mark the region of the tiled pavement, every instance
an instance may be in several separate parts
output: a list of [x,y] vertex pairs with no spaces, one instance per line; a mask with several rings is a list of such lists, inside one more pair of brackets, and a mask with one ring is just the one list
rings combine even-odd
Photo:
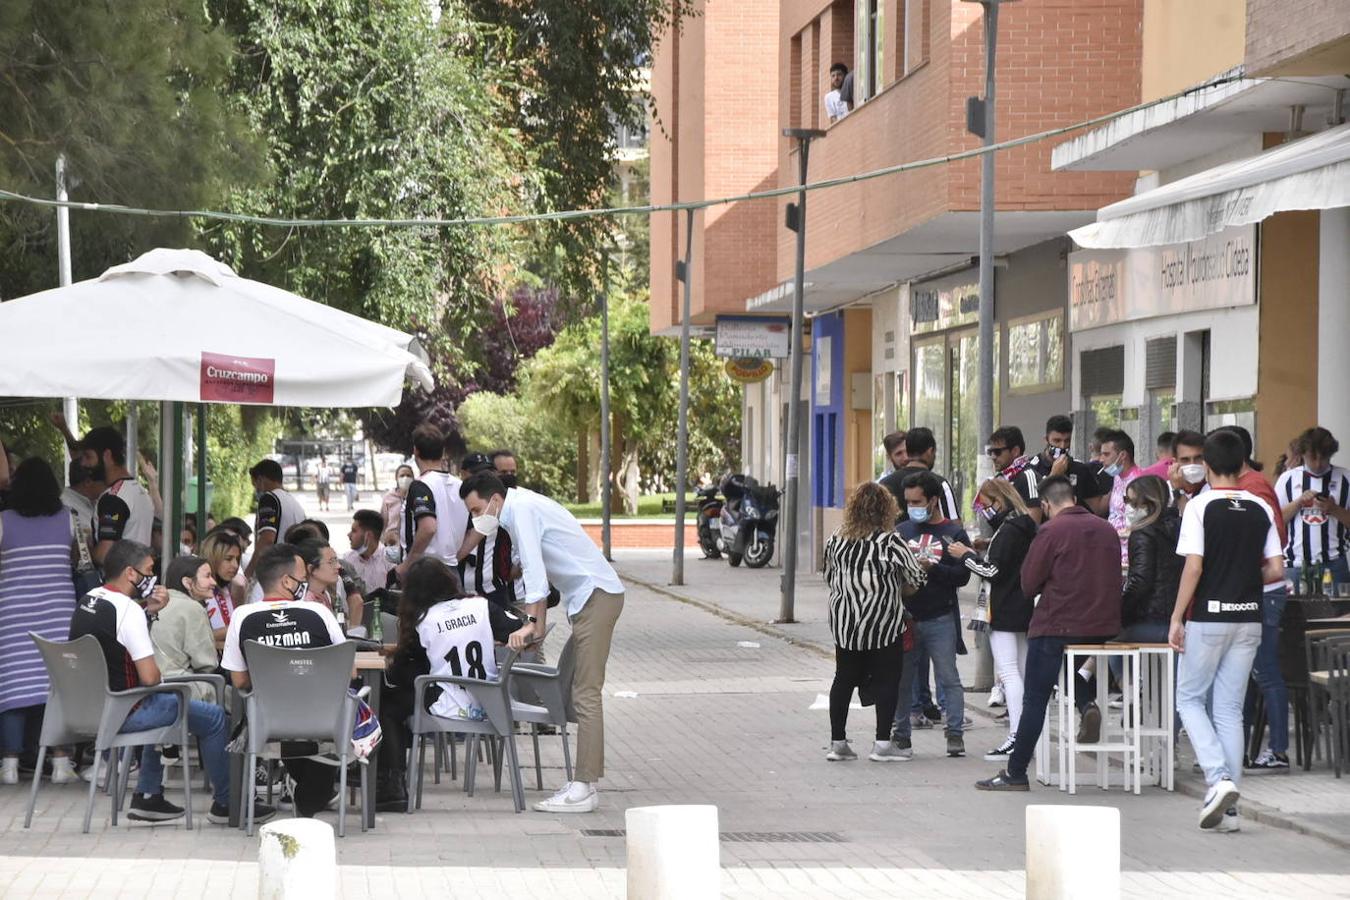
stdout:
[[[603,897],[624,895],[624,839],[583,836],[581,829],[620,829],[628,806],[668,803],[716,803],[724,832],[834,832],[839,843],[722,842],[725,894],[738,897],[819,897],[823,896],[1014,897],[1023,889],[1023,809],[1029,803],[1108,803],[1121,809],[1125,893],[1131,896],[1311,897],[1350,896],[1350,860],[1343,850],[1308,836],[1249,822],[1238,836],[1203,835],[1194,827],[1195,801],[1151,790],[1138,797],[1089,791],[1071,798],[1043,789],[1023,795],[982,795],[970,785],[992,768],[977,758],[951,760],[941,755],[941,733],[916,732],[916,760],[905,764],[825,763],[826,712],[807,710],[815,696],[826,691],[832,666],[818,654],[633,584],[616,639],[606,699],[610,766],[598,814],[568,818],[512,813],[508,794],[492,794],[489,780],[471,800],[450,784],[428,785],[426,808],[416,815],[380,814],[376,831],[363,835],[354,827],[338,845],[341,880],[346,897],[499,896]],[[80,834],[81,790],[46,787],[32,831],[22,830],[23,789],[0,788],[0,895],[7,897],[252,897],[256,892],[255,841],[216,825],[110,828],[102,805],[90,836]],[[561,778],[558,742],[545,740],[546,784]],[[982,724],[967,738],[973,752],[997,738],[994,728]],[[862,741],[870,725],[870,710],[853,712],[852,732]],[[776,572],[756,573],[776,583]]]

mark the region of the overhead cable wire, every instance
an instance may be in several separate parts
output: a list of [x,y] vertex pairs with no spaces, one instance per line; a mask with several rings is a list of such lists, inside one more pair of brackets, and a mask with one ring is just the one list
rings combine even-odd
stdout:
[[1172,94],[1099,116],[990,145],[885,167],[865,172],[796,185],[707,199],[621,207],[602,207],[527,214],[449,218],[368,218],[316,219],[261,216],[216,210],[172,210],[135,207],[117,204],[36,197],[0,188],[0,201],[19,202],[48,207],[64,207],[79,211],[166,218],[190,218],[289,228],[385,228],[486,226],[572,220],[585,218],[686,211],[794,195],[803,190],[816,191],[977,158],[984,155],[1032,144],[1086,128],[1108,123],[1227,83],[1245,80],[1240,74],[1224,77]]

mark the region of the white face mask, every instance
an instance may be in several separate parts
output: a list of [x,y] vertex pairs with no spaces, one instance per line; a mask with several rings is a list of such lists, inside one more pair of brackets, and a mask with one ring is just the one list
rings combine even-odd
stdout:
[[[474,530],[486,538],[492,538],[500,527],[498,516],[493,514],[494,502],[490,502],[481,514],[474,517],[473,522]],[[496,504],[496,512],[500,512],[500,504]]]
[[1188,484],[1199,484],[1205,481],[1206,475],[1205,465],[1200,464],[1187,464],[1181,466],[1179,470],[1182,477]]
[[384,552],[386,558],[390,563],[397,564],[401,562],[402,556],[401,548],[396,544],[392,545],[385,545]]
[[413,479],[411,476],[400,476],[397,480],[398,489],[405,492],[409,489]]
[[1148,509],[1140,507],[1126,506],[1126,520],[1130,526],[1135,526],[1148,516]]

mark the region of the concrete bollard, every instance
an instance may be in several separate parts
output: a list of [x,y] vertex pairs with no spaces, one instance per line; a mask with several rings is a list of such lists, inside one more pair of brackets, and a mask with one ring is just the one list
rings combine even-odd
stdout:
[[337,896],[337,870],[334,831],[327,823],[314,819],[288,818],[260,826],[258,900],[328,900]]
[[633,808],[626,812],[627,856],[627,895],[630,900],[714,900],[720,896],[720,859],[718,809],[711,805],[669,805]]
[[1052,805],[1031,805],[1026,808],[1026,897],[1030,900],[1069,900],[1073,898],[1091,897],[1095,900],[1113,900],[1120,896],[1120,814],[1117,808]]

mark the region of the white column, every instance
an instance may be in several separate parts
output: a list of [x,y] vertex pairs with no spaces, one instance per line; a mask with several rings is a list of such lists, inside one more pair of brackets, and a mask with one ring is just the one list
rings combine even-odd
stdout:
[[259,841],[258,900],[300,900],[310,898],[329,898],[337,896],[337,867],[333,826],[316,819],[288,818],[260,826]]
[[1350,459],[1350,404],[1345,395],[1350,382],[1350,355],[1345,352],[1345,336],[1350,333],[1350,208],[1322,210],[1320,216],[1318,322],[1318,425],[1329,429],[1339,440],[1342,447],[1334,462],[1345,466]]
[[633,808],[626,811],[627,873],[627,896],[644,900],[716,900],[720,895],[720,871],[718,817],[717,807],[709,805],[669,805]]
[[1026,897],[1030,900],[1069,900],[1073,898],[1090,897],[1100,900],[1111,900],[1120,896],[1120,814],[1117,808],[1105,807],[1049,805],[1029,805],[1025,815],[1026,845]]

